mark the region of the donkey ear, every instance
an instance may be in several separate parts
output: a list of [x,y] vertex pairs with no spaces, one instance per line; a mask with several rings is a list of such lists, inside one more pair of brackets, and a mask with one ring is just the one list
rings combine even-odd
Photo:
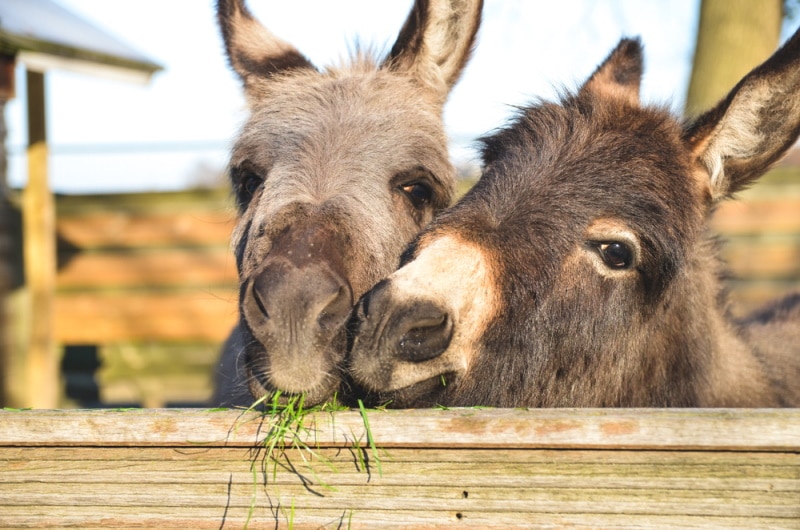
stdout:
[[800,29],[776,53],[742,79],[716,107],[699,117],[684,133],[684,138],[696,158],[708,171],[712,192],[715,198],[721,198],[737,192],[762,175],[793,145],[800,133]]
[[411,11],[383,65],[391,70],[407,72],[419,80],[436,94],[438,100],[443,104],[450,90],[454,86],[470,57],[480,23],[483,0],[415,0]]
[[639,106],[639,92],[643,68],[643,57],[641,41],[637,38],[633,39],[623,38],[616,47],[586,82],[581,89],[580,93],[591,92],[606,98],[618,99],[635,106]]
[[253,83],[258,79],[266,78],[288,69],[299,68],[314,68],[312,64],[293,46],[275,36],[255,19],[244,4],[244,0],[217,0],[217,17],[230,65],[243,81],[246,92],[253,91]]

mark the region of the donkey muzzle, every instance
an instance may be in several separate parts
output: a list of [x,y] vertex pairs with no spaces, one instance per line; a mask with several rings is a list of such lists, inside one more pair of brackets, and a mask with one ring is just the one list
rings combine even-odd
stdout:
[[248,366],[262,385],[293,393],[307,392],[322,384],[325,379],[332,377],[344,349],[344,327],[353,306],[353,292],[348,282],[323,262],[306,263],[300,266],[287,259],[277,258],[265,261],[261,269],[247,281],[243,288],[241,306],[244,319],[250,332],[263,348],[248,349]]
[[454,333],[453,317],[444,309],[434,302],[427,300],[400,302],[392,295],[391,281],[383,281],[360,299],[353,316],[357,323],[349,363],[354,376],[358,382],[374,390],[390,390],[404,385],[408,375],[408,382],[415,382],[430,372],[438,375],[439,364],[446,363],[445,359],[438,360],[449,347]]

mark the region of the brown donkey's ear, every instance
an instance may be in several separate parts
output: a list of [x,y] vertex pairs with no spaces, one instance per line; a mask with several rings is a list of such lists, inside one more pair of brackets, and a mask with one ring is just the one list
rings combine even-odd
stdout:
[[483,0],[415,0],[413,7],[398,37],[389,54],[384,61],[384,66],[395,71],[405,71],[421,81],[424,86],[432,90],[439,102],[443,104],[450,90],[457,81],[471,54],[480,23]]
[[230,65],[240,77],[248,94],[253,90],[253,84],[260,78],[265,78],[285,70],[295,68],[314,68],[312,64],[293,46],[275,36],[255,19],[244,4],[244,0],[217,0],[217,17]]
[[582,87],[581,92],[588,91],[607,98],[619,99],[633,106],[639,106],[639,92],[643,68],[642,46],[640,40],[623,38],[606,59],[597,69]]
[[800,29],[776,53],[742,79],[723,101],[711,110],[699,117],[684,133],[684,138],[697,159],[708,172],[713,195],[717,199],[725,197],[740,190],[767,171],[795,142],[800,132]]

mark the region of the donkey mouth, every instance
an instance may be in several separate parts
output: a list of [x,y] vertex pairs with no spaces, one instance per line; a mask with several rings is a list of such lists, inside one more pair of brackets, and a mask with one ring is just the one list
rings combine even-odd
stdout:
[[333,398],[339,385],[339,379],[329,374],[324,374],[317,383],[301,390],[291,390],[283,389],[272,383],[269,377],[264,371],[249,369],[249,385],[251,394],[256,401],[266,402],[277,398],[279,403],[285,404],[294,398],[303,396],[303,402],[305,406],[313,406],[321,404]]
[[245,362],[250,392],[254,399],[269,399],[277,393],[287,397],[304,395],[304,404],[311,406],[323,403],[333,397],[341,384],[341,370],[339,366],[346,344],[346,331],[344,325],[323,329],[322,325],[299,317],[289,318],[284,326],[272,326],[270,319],[260,322],[248,318],[248,313],[244,310],[243,317],[246,332],[250,335],[245,352]]
[[395,390],[379,393],[379,400],[385,403],[389,401],[392,408],[419,408],[436,406],[442,404],[444,395],[456,388],[457,372],[446,372]]

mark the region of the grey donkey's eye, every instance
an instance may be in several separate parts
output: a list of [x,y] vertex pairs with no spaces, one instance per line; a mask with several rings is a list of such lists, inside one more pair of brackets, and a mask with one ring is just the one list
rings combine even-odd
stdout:
[[263,181],[257,174],[249,173],[245,178],[242,183],[242,187],[244,191],[248,194],[252,196],[257,190],[261,185]]
[[254,195],[262,185],[264,180],[261,176],[251,170],[239,168],[235,170],[235,174],[234,179],[236,183],[237,197],[239,202],[242,207],[246,206],[251,200]]
[[412,203],[418,209],[430,204],[433,192],[429,185],[419,182],[412,182],[401,185],[400,188],[406,195]]

